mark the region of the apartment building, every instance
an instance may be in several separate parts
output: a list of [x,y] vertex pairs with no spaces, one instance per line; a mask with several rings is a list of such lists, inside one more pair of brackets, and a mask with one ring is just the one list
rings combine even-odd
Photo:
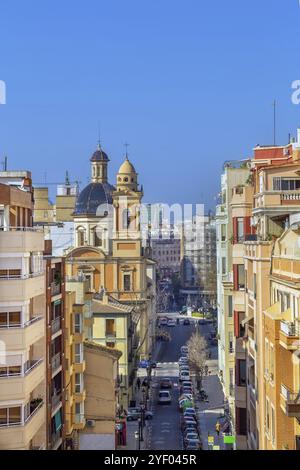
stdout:
[[232,225],[233,233],[231,241],[232,243],[232,260],[233,282],[232,298],[233,306],[234,334],[234,358],[235,362],[234,373],[234,398],[231,411],[232,421],[236,438],[236,449],[247,449],[247,420],[246,379],[246,353],[243,339],[245,332],[244,322],[245,320],[245,276],[244,263],[245,249],[244,242],[249,239],[253,238],[254,229],[251,225],[251,221],[253,197],[253,187],[249,184],[240,184],[232,189],[231,207],[232,215]]
[[[242,253],[239,252],[238,239],[234,237],[234,231],[232,210],[235,209],[235,217],[239,218],[239,213],[244,215],[245,207],[244,203],[238,201],[238,195],[234,189],[237,186],[241,188],[247,185],[249,174],[249,169],[246,161],[232,161],[224,163],[223,173],[221,177],[221,183],[220,202],[216,208],[216,216],[217,276],[218,339],[218,355],[220,379],[223,387],[224,393],[229,405],[234,427],[235,413],[235,366],[234,312],[233,299],[234,294],[238,302],[243,304],[242,296],[243,284],[243,268],[237,266],[241,261]],[[234,279],[233,265],[233,247],[238,274]],[[237,222],[241,231],[241,222]],[[245,231],[247,231],[247,227],[243,225]],[[242,311],[242,307],[236,307]],[[243,236],[242,230],[239,235]]]
[[45,338],[46,330],[46,309],[45,278],[43,254],[44,246],[44,236],[42,231],[32,227],[33,196],[31,178],[31,173],[27,171],[0,171],[0,449],[12,450],[46,449],[47,445],[46,424],[47,401],[46,378],[47,359]]
[[115,450],[117,442],[116,420],[119,404],[119,387],[120,383],[119,378],[118,362],[122,355],[121,351],[107,347],[91,341],[85,341],[84,346],[84,352],[86,360],[85,380],[86,394],[85,412],[86,420],[86,425],[79,435],[79,450]]
[[[246,327],[245,336],[247,383],[247,444],[250,449],[295,448],[297,440],[295,435],[291,438],[287,428],[279,427],[283,422],[278,405],[280,392],[283,397],[293,396],[295,383],[291,384],[288,379],[282,380],[283,386],[279,385],[282,373],[284,378],[288,367],[281,360],[284,356],[280,330],[281,320],[288,320],[289,301],[287,296],[275,298],[274,289],[278,279],[273,278],[272,271],[278,262],[274,256],[275,247],[280,244],[281,236],[289,227],[291,217],[295,217],[299,209],[300,193],[299,167],[300,145],[300,131],[298,131],[298,139],[285,146],[257,146],[254,150],[254,156],[251,162],[251,177],[254,195],[251,224],[256,235],[244,242],[244,258],[246,287],[245,294],[245,319],[240,323]],[[288,246],[285,253],[281,251],[281,256],[288,257]],[[291,396],[284,391],[291,386]],[[277,371],[277,384],[275,380],[275,371]],[[280,434],[276,436],[276,425]]]
[[65,317],[64,342],[65,346],[64,369],[65,391],[65,406],[64,410],[65,422],[65,432],[66,448],[75,449],[79,449],[79,432],[84,429],[86,422],[85,406],[86,394],[85,378],[86,362],[84,351],[84,341],[92,337],[93,320],[91,307],[92,295],[89,291],[89,282],[82,279],[71,279],[66,278],[65,290],[66,288],[64,313]]
[[50,253],[48,256],[45,252],[46,276],[46,311],[47,331],[46,335],[47,363],[47,448],[54,450],[63,449],[65,437],[65,417],[64,413],[65,393],[65,353],[64,330],[65,325],[64,320],[65,284],[65,276],[64,259],[52,257]]

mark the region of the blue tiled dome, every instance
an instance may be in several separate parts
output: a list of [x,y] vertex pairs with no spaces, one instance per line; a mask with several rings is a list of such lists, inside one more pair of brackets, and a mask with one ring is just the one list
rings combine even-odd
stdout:
[[99,205],[107,203],[108,204],[112,204],[112,192],[116,189],[108,183],[91,183],[83,189],[80,193],[76,202],[74,213],[75,216],[82,215],[88,215],[95,216]]

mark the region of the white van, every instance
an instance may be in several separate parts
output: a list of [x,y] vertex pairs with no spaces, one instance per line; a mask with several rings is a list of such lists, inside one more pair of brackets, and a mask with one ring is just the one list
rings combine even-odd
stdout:
[[166,390],[161,390],[159,391],[158,400],[158,404],[170,404],[171,402],[171,396],[170,391]]

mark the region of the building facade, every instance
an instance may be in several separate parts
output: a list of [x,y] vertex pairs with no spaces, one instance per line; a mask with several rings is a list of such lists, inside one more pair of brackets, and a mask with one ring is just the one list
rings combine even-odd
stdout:
[[45,333],[46,335],[46,300],[44,263],[43,259],[44,241],[43,232],[32,227],[33,194],[30,172],[0,172],[0,324],[0,448],[10,450],[47,449],[46,426],[46,405],[47,401],[46,382],[46,369],[47,363]]

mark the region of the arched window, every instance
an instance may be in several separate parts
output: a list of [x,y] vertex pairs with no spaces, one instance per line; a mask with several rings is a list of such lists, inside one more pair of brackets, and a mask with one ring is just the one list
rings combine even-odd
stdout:
[[85,242],[85,231],[83,227],[81,227],[77,229],[77,242],[78,246],[84,246]]
[[130,213],[129,209],[124,209],[122,215],[122,225],[123,229],[128,229],[130,225]]
[[98,247],[102,246],[102,231],[99,229],[95,228],[94,231],[94,246]]
[[128,182],[128,177],[125,177],[124,180],[124,182]]

